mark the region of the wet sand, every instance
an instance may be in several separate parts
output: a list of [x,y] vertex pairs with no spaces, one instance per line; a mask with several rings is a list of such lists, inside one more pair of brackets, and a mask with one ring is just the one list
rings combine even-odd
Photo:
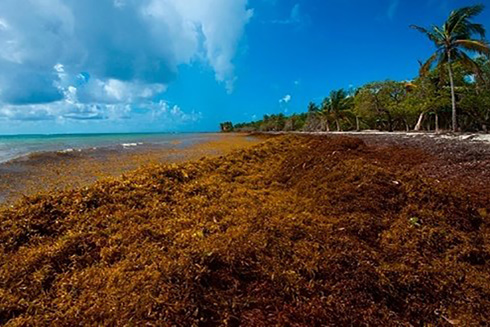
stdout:
[[234,150],[249,147],[261,141],[257,138],[243,134],[217,134],[203,134],[203,138],[190,143],[184,143],[177,141],[167,145],[154,146],[150,145],[132,147],[88,149],[80,151],[62,152],[48,152],[36,153],[4,163],[0,164],[0,204],[8,204],[24,196],[32,195],[40,192],[85,186],[101,178],[113,176],[117,176],[145,165],[156,163],[177,163],[189,160],[194,160],[206,156],[216,156],[226,154]]

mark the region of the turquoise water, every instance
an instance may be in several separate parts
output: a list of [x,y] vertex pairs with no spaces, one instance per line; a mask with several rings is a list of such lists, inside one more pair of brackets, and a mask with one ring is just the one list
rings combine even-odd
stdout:
[[77,134],[55,135],[26,135],[0,136],[0,162],[4,162],[31,154],[31,153],[64,151],[68,152],[87,149],[101,148],[118,149],[122,150],[136,147],[147,146],[160,146],[178,141],[186,143],[193,143],[208,137],[208,134],[192,134],[188,133],[174,134],[165,133],[161,134]]

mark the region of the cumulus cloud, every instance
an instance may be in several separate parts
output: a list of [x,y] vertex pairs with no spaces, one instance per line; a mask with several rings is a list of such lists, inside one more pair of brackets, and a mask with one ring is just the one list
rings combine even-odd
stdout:
[[[234,69],[232,62],[238,42],[245,26],[253,15],[253,9],[246,9],[247,0],[209,0],[205,1],[201,0],[174,0],[169,2],[173,3],[178,13],[184,17],[186,24],[192,23],[193,38],[197,38],[199,33],[202,34],[204,40],[205,56],[208,61],[215,71],[217,80],[226,83],[227,90],[231,92],[233,88],[233,84],[235,80]],[[153,0],[149,9],[157,18],[164,17],[168,14],[166,10],[165,2],[158,0]]]
[[198,121],[202,118],[202,113],[193,111],[186,113],[177,105],[172,106],[163,100],[158,102],[144,102],[137,105],[131,105],[122,103],[116,104],[86,104],[74,103],[64,100],[46,104],[35,104],[20,106],[10,105],[6,105],[0,108],[0,120],[19,121],[55,121],[61,123],[68,121],[100,121],[109,119],[113,121],[123,121],[129,119],[137,118],[147,122],[157,123],[161,126],[168,124],[175,128],[180,125]]
[[198,60],[210,65],[215,72],[216,80],[224,84],[228,91],[232,90],[235,79],[233,59],[245,26],[252,16],[252,10],[247,8],[247,0],[41,0],[33,1],[1,0],[0,5],[0,104],[4,117],[8,116],[5,110],[10,110],[13,117],[23,117],[30,112],[37,117],[64,117],[62,111],[71,108],[84,108],[81,113],[67,112],[65,117],[99,119],[111,116],[103,110],[110,110],[110,106],[121,107],[143,104],[149,105],[153,98],[165,91],[168,84],[176,77],[179,65]]

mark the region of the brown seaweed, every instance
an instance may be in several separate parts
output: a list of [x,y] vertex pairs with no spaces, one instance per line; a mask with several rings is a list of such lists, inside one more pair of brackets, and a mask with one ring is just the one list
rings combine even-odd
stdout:
[[206,159],[175,165],[150,165],[118,178],[109,178],[80,189],[54,192],[26,198],[0,213],[0,323],[9,326],[85,326],[89,325],[204,326],[470,326],[490,324],[490,231],[488,221],[489,203],[459,187],[429,178],[414,168],[432,158],[420,150],[392,147],[377,149],[356,138],[313,136],[279,136],[254,147],[217,158]]

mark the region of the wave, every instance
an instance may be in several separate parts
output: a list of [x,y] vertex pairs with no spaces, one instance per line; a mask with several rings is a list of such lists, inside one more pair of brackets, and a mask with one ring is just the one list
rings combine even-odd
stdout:
[[137,143],[123,143],[120,145],[124,148],[136,147],[140,145],[142,145],[145,143],[139,142]]

